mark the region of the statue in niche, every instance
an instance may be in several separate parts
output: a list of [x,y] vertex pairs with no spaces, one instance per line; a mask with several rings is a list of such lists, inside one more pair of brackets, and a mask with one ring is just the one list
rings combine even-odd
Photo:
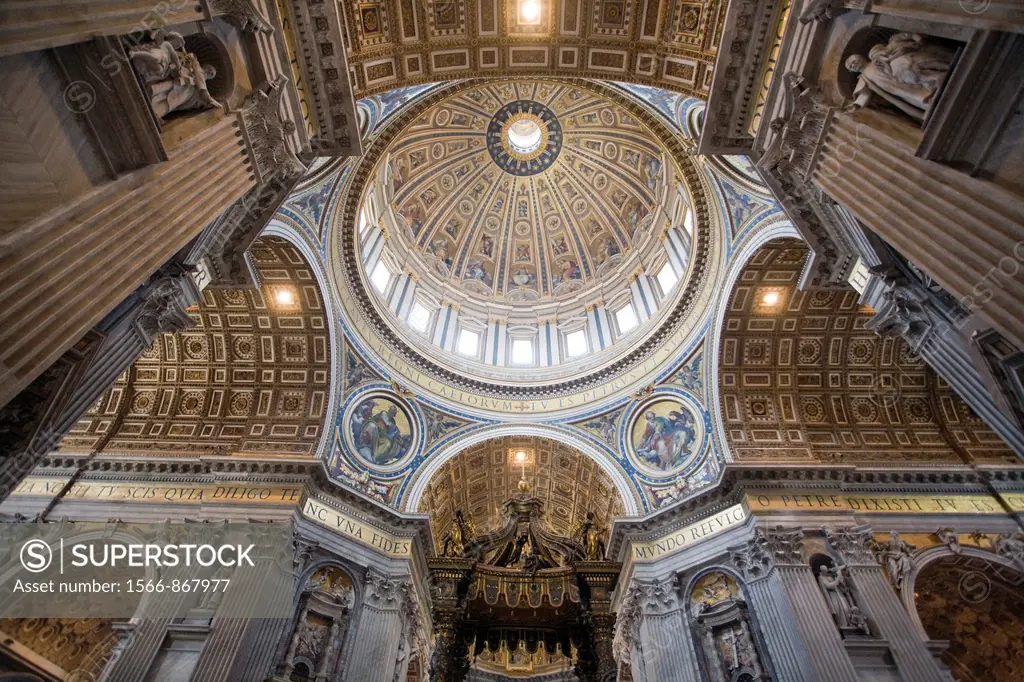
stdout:
[[914,566],[912,555],[915,547],[904,541],[900,538],[897,532],[892,531],[888,543],[873,542],[873,548],[877,556],[885,565],[891,581],[898,592],[901,590],[904,583]]
[[876,96],[894,106],[918,122],[923,122],[925,115],[952,64],[953,52],[945,47],[926,43],[920,34],[910,33],[897,33],[885,44],[877,44],[870,49],[868,58],[856,53],[847,58],[845,65],[848,70],[859,74],[858,82],[853,94],[853,101],[848,110],[864,107]]
[[867,624],[866,619],[855,604],[850,587],[843,574],[843,567],[832,567],[822,564],[819,568],[818,583],[825,597],[834,619],[841,632],[860,631],[866,634],[870,634]]
[[149,41],[130,48],[128,54],[133,67],[143,81],[145,90],[155,115],[162,120],[171,112],[222,107],[208,92],[207,82],[216,76],[216,69],[210,65],[203,67],[193,53],[185,51],[185,41],[179,33],[155,31]]
[[607,547],[603,538],[604,530],[597,521],[593,511],[588,511],[583,522],[581,522],[577,528],[574,538],[583,549],[583,558],[589,561],[602,561]]
[[465,551],[465,543],[472,538],[473,535],[471,522],[466,520],[461,510],[456,510],[454,520],[451,527],[447,532],[443,541],[442,556],[449,557],[462,557]]

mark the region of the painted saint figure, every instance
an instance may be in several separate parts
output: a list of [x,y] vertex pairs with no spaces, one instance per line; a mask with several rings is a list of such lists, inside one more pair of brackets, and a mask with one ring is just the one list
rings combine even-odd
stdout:
[[385,409],[374,411],[378,403],[371,399],[363,402],[356,409],[352,417],[351,430],[357,451],[368,461],[378,464],[387,464],[400,458],[405,454],[411,439],[410,434],[403,433],[397,423],[398,409],[396,405],[390,405]]
[[672,411],[668,417],[658,416],[652,409],[645,413],[647,427],[637,447],[637,454],[661,470],[667,470],[675,466],[689,451],[695,438],[694,420],[688,411]]

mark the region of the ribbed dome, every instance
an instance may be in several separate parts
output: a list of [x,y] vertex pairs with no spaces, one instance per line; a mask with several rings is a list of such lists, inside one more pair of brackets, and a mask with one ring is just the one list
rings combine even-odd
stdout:
[[596,287],[622,287],[622,277],[636,269],[629,256],[650,234],[649,225],[656,205],[664,196],[664,158],[659,144],[629,113],[587,92],[568,86],[534,82],[517,82],[476,88],[437,105],[413,123],[393,145],[388,161],[394,192],[390,202],[400,228],[388,247],[413,272],[440,285],[448,285],[481,302],[528,304],[547,298],[571,298]]

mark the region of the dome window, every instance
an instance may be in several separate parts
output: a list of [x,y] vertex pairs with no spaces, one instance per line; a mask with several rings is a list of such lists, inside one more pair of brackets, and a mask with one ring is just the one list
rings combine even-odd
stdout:
[[533,353],[533,345],[532,341],[525,339],[514,339],[512,342],[511,357],[513,364],[526,365],[533,364],[534,360]]
[[566,335],[565,340],[567,353],[569,357],[577,357],[586,354],[589,348],[585,332],[584,330],[577,330]]
[[620,334],[626,334],[638,325],[638,320],[633,305],[629,303],[616,311],[615,316]]
[[658,273],[657,278],[663,294],[667,296],[674,287],[678,281],[678,277],[670,262],[666,262]]
[[480,335],[476,332],[463,328],[460,332],[457,345],[457,349],[460,354],[468,356],[477,356],[478,354],[480,339]]
[[389,268],[382,262],[378,262],[371,274],[371,281],[373,285],[379,293],[384,294],[393,275]]
[[425,333],[427,329],[430,319],[430,312],[420,302],[416,301],[413,305],[408,317],[408,323],[413,329],[421,333]]

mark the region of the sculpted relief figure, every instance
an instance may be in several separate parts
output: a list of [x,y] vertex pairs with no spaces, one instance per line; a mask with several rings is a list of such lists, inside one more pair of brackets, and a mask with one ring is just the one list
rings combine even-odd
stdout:
[[875,552],[886,567],[889,577],[897,591],[901,590],[906,579],[915,565],[912,556],[915,547],[904,541],[900,538],[897,532],[891,531],[888,543],[875,543]]
[[848,70],[860,75],[853,95],[854,100],[847,110],[865,107],[876,97],[896,107],[916,121],[922,121],[951,65],[954,53],[946,47],[926,43],[921,35],[912,33],[899,33],[892,36],[886,44],[878,44],[870,49],[868,57],[857,54],[851,55],[844,64]]
[[128,55],[135,70],[144,82],[144,87],[154,113],[161,120],[172,112],[198,109],[217,108],[222,106],[209,94],[206,81],[213,79],[217,73],[214,67],[201,65],[195,55],[185,50],[184,40],[179,33],[158,31],[152,35],[151,41],[129,48]]

